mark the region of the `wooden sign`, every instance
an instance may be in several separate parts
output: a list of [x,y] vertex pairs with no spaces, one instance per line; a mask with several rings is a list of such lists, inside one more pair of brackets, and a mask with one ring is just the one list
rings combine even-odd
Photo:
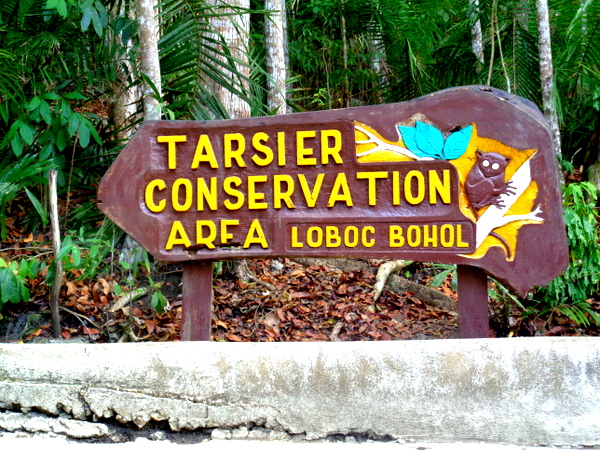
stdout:
[[568,257],[556,167],[546,124],[536,107],[508,94],[485,87],[454,88],[404,103],[282,116],[211,122],[179,121],[145,122],[100,183],[99,208],[158,259],[168,261],[213,260],[294,255],[395,258],[479,266],[522,293],[535,284],[545,284],[563,271]]
[[152,121],[143,124],[101,181],[98,196],[100,209],[159,260],[180,262],[287,256],[357,257],[396,258],[479,267],[523,295],[534,285],[544,285],[564,271],[568,256],[557,171],[550,133],[542,114],[532,103],[498,90],[478,85],[441,91],[409,102],[279,116],[220,121]]

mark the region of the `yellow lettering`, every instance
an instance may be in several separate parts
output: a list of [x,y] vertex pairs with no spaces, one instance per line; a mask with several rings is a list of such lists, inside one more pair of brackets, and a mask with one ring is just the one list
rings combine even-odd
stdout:
[[460,248],[468,248],[469,246],[469,244],[462,241],[462,225],[458,224],[457,226],[456,224],[457,232],[457,242],[456,246]]
[[356,172],[356,179],[368,179],[368,198],[369,206],[376,206],[377,193],[376,182],[377,179],[385,179],[388,177],[388,173],[383,171],[379,171],[375,172]]
[[298,174],[298,178],[308,207],[314,207],[318,198],[323,182],[325,174],[318,174],[315,180],[315,184],[311,192],[307,182],[306,178],[304,174]]
[[263,132],[259,132],[253,135],[252,141],[253,147],[264,154],[263,158],[259,157],[259,155],[255,155],[251,158],[257,165],[262,166],[266,166],[270,164],[274,159],[274,155],[272,149],[264,144],[269,138],[267,134]]
[[438,172],[434,170],[429,170],[429,204],[436,204],[438,195],[441,199],[443,203],[450,204],[451,200],[450,170],[444,169],[443,172],[443,183],[441,179]]
[[392,248],[403,247],[405,243],[405,240],[403,236],[403,231],[402,227],[394,225],[390,225],[389,228],[389,247]]
[[268,204],[264,202],[265,194],[261,192],[256,192],[256,183],[263,183],[267,181],[267,175],[259,175],[255,176],[248,176],[248,209],[268,209]]
[[[243,135],[239,133],[229,133],[224,135],[224,166],[231,169],[233,160],[235,160],[238,167],[244,168],[247,166],[243,160],[242,156],[245,151],[245,139]],[[233,142],[237,142],[237,147],[235,150],[233,147]]]
[[201,162],[208,162],[211,168],[218,168],[218,165],[209,136],[205,134],[202,134],[199,139],[197,144],[192,163],[190,167],[192,169],[198,168]]
[[[274,175],[273,180],[273,204],[274,208],[279,209],[282,207],[282,200],[290,210],[295,208],[294,204],[291,198],[291,196],[294,192],[295,187],[293,178],[288,175]],[[282,183],[286,182],[287,188],[285,191],[282,191]]]
[[325,226],[325,237],[326,247],[331,247],[335,248],[341,246],[341,239],[338,227],[332,226]]
[[154,179],[147,184],[145,191],[145,203],[148,209],[152,212],[157,213],[162,212],[165,208],[166,204],[166,200],[164,199],[159,200],[158,204],[154,202],[154,193],[155,189],[163,190],[167,187],[163,179]]
[[[174,211],[188,211],[192,205],[193,201],[192,188],[191,180],[180,178],[176,179],[172,186],[171,195],[171,199]],[[184,187],[183,191],[184,203],[180,203],[181,193],[181,187]]]
[[396,206],[400,205],[401,201],[400,192],[400,175],[398,171],[394,171],[393,173],[392,171],[392,203],[395,207]]
[[180,221],[174,221],[172,225],[170,233],[166,243],[165,250],[171,250],[174,245],[183,245],[186,247],[190,247],[191,243]]
[[424,225],[423,242],[423,247],[428,247],[430,246],[436,248],[437,246],[437,233],[438,229],[437,225]]
[[441,226],[440,231],[440,241],[442,246],[446,248],[454,247],[455,234],[453,225],[446,224]]
[[312,130],[305,131],[298,131],[296,134],[297,146],[296,150],[297,154],[297,165],[316,165],[317,163],[316,158],[312,157],[314,149],[305,147],[305,139],[312,138],[316,137],[316,132]]
[[[201,245],[206,245],[210,249],[214,249],[215,247],[213,243],[216,239],[217,233],[216,225],[212,221],[208,220],[197,220],[196,223],[196,244]],[[208,228],[209,233],[207,237],[202,236],[204,234],[203,230],[204,226]]]
[[220,221],[220,228],[221,244],[227,244],[233,239],[233,235],[229,233],[228,226],[239,226],[239,220],[231,219],[225,219]]
[[242,248],[248,248],[252,244],[260,244],[264,248],[268,248],[268,244],[263,230],[258,219],[254,219],[251,224],[245,241]]
[[375,244],[375,239],[373,238],[367,238],[367,233],[372,235],[376,232],[375,231],[374,227],[370,226],[367,226],[362,229],[361,238],[362,245],[366,247],[373,247]]
[[[339,130],[331,129],[333,130],[321,130],[321,164],[325,165],[329,163],[329,157],[330,155],[337,164],[344,164],[339,154],[342,148],[342,136]],[[333,145],[331,148],[329,145],[329,138],[333,138]]]
[[232,185],[237,187],[242,184],[242,180],[236,176],[225,178],[223,182],[223,189],[225,193],[238,199],[235,203],[228,199],[226,199],[223,203],[226,208],[230,210],[236,210],[241,208],[244,204],[244,197],[242,193],[238,190],[233,188]]
[[278,165],[280,166],[284,166],[286,165],[285,150],[285,132],[279,132],[277,133],[278,145]]
[[206,201],[207,205],[210,210],[217,210],[217,177],[210,177],[210,190],[208,187],[205,179],[201,178],[197,178],[197,207],[198,211],[204,211],[204,202]]
[[414,226],[409,226],[407,230],[407,241],[409,246],[412,247],[417,247],[421,245],[421,231],[420,227],[416,226],[412,225]]
[[353,202],[347,181],[346,175],[343,173],[338,173],[334,182],[330,196],[328,202],[327,207],[332,207],[338,202],[345,202],[348,207],[353,206]]
[[313,226],[308,228],[307,232],[306,241],[309,247],[315,248],[321,246],[323,242],[323,233],[321,228]]
[[[420,172],[416,170],[412,170],[407,173],[404,182],[404,194],[406,199],[409,203],[414,205],[420,203],[424,200],[425,194],[425,184],[424,175]],[[417,194],[413,196],[412,181],[414,179],[416,180]]]
[[354,226],[348,226],[344,231],[344,242],[345,246],[352,248],[357,246],[358,242],[358,228]]
[[177,168],[176,163],[176,143],[181,143],[186,142],[188,136],[182,135],[173,135],[169,136],[157,136],[157,143],[168,143],[168,167],[171,171]]
[[291,246],[294,248],[300,248],[305,247],[303,243],[298,241],[298,230],[295,226],[291,228]]

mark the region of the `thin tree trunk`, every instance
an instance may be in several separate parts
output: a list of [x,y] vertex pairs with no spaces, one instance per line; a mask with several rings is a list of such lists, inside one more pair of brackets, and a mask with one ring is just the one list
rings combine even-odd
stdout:
[[[161,77],[158,48],[159,30],[157,16],[157,0],[136,0],[136,6],[138,21],[139,42],[141,61],[141,70],[152,82],[156,88],[160,97],[162,94]],[[160,120],[161,116],[161,110],[159,101],[155,97],[155,93],[149,84],[144,81],[144,96],[143,100],[144,104],[144,120]]]
[[269,111],[273,111],[278,115],[287,114],[286,97],[286,86],[287,74],[286,55],[287,37],[285,0],[265,0],[265,10],[272,12],[265,19],[266,70],[269,78],[267,81],[268,86],[267,91],[267,104]]
[[61,242],[58,211],[57,188],[57,170],[50,170],[49,177],[49,188],[50,206],[51,226],[55,260],[55,271],[50,300],[50,304],[52,324],[52,332],[55,339],[60,338],[61,331],[59,305],[60,305],[60,293],[62,286],[63,272],[62,261],[58,258],[61,248]]
[[[476,69],[479,73],[484,64],[484,48],[481,22],[478,18],[471,28],[471,36],[472,48],[478,62]],[[479,12],[479,0],[469,0],[470,4],[474,6],[476,10],[476,14],[480,13]]]
[[350,98],[349,83],[347,72],[348,68],[348,48],[347,35],[345,14],[344,5],[344,0],[342,0],[341,5],[341,29],[342,39],[343,61],[343,107],[349,107],[350,102]]
[[561,153],[560,131],[559,128],[556,104],[553,95],[554,81],[552,56],[548,5],[547,0],[536,0],[538,36],[538,48],[540,63],[541,86],[542,92],[542,105],[544,114],[550,125],[553,137],[554,149],[557,154]]

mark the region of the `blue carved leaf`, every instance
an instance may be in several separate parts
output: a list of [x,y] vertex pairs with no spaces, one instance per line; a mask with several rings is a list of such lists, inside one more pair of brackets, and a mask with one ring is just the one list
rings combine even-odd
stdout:
[[428,156],[436,158],[441,158],[444,146],[444,138],[441,132],[434,127],[425,123],[417,121],[415,124],[417,146],[418,146],[420,150]]
[[472,135],[472,124],[463,129],[450,134],[446,140],[443,151],[443,158],[447,160],[452,160],[461,157],[466,151]]
[[417,144],[416,135],[416,127],[409,127],[397,126],[401,134],[402,139],[406,148],[419,157],[425,157],[430,156],[420,150]]

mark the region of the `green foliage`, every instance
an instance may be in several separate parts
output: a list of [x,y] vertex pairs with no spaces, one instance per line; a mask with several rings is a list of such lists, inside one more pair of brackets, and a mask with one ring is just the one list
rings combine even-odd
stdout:
[[598,100],[600,93],[600,2],[591,0],[576,2],[562,2],[555,0],[550,2],[550,8],[556,11],[551,17],[553,54],[555,55],[556,95],[561,123],[561,132],[563,143],[563,152],[570,158],[574,158],[576,165],[593,163],[599,158],[597,136],[600,131],[600,117],[598,113]]
[[[107,169],[110,160],[101,158],[114,144],[104,144],[105,122],[87,106],[104,92],[110,92],[114,87],[121,58],[124,54],[122,47],[108,44],[104,37],[105,31],[111,27],[105,2],[97,0],[7,0],[0,4],[0,34],[5,50],[0,51],[0,148],[3,156],[0,174],[0,223],[2,240],[6,239],[5,214],[8,206],[21,192],[25,192],[38,216],[37,222],[29,213],[27,221],[32,228],[36,223],[46,227],[48,220],[47,202],[43,201],[48,169],[59,170],[59,185],[63,191],[96,183],[97,177]],[[85,160],[85,164],[77,165],[76,160]]]
[[[501,283],[493,278],[495,289],[488,289],[488,295],[490,299],[500,302],[506,305],[507,311],[510,303],[514,303],[522,312],[526,309],[521,299]],[[508,310],[507,313],[508,316]]]
[[90,120],[85,114],[73,111],[69,102],[73,100],[87,100],[81,94],[74,92],[61,96],[55,93],[47,93],[33,97],[30,102],[15,107],[23,111],[15,118],[0,145],[0,149],[4,149],[10,144],[13,152],[17,158],[22,156],[24,149],[40,149],[40,159],[55,159],[59,153],[73,146],[78,139],[80,147],[87,148],[92,137],[97,144],[102,144],[99,134]]
[[6,221],[6,205],[16,197],[18,193],[24,190],[44,223],[47,223],[47,215],[38,198],[29,188],[37,185],[47,183],[46,178],[41,175],[52,167],[52,162],[42,160],[36,155],[27,155],[11,164],[11,158],[7,156],[3,159],[2,164],[3,168],[0,171],[0,235],[3,241],[7,238]]
[[152,285],[156,290],[152,293],[151,300],[151,305],[153,309],[155,309],[158,314],[163,314],[167,305],[167,300],[159,289],[157,285]]
[[23,258],[20,262],[12,261],[8,264],[0,257],[0,310],[4,303],[17,303],[30,301],[30,293],[27,287],[27,278],[35,278],[40,268],[40,262],[35,259],[27,260]]
[[563,201],[564,215],[570,252],[569,265],[564,274],[554,280],[542,291],[544,295],[540,303],[541,314],[559,312],[566,315],[581,325],[588,325],[592,322],[600,323],[600,316],[594,312],[586,301],[594,295],[600,285],[600,249],[597,228],[598,214],[595,209],[597,195],[595,186],[588,182],[570,184],[564,188]]
[[376,103],[381,93],[380,84],[382,75],[372,68],[374,61],[381,60],[383,44],[378,40],[381,36],[373,21],[376,12],[372,3],[367,0],[333,1],[319,0],[293,2],[291,11],[289,52],[291,70],[298,76],[294,92],[296,106],[302,109],[329,109],[364,103]]
[[429,286],[435,288],[442,286],[448,277],[451,276],[451,288],[456,291],[457,287],[456,265],[448,264],[441,264],[435,263],[429,265],[439,272],[430,280]]
[[[61,241],[61,249],[56,259],[63,261],[63,270],[69,275],[80,273],[75,279],[92,279],[104,275],[106,271],[111,268],[104,263],[112,253],[114,255],[116,244],[124,234],[111,222],[107,220],[96,230],[90,231],[83,226],[77,232],[67,236]],[[52,285],[55,276],[56,266],[55,260],[49,266],[46,276],[46,281],[48,285]]]

